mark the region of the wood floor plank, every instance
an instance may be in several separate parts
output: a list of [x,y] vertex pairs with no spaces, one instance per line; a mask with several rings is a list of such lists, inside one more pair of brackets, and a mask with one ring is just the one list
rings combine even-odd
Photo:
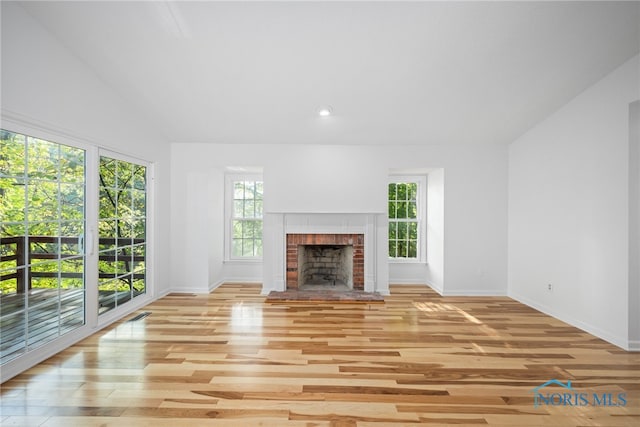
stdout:
[[[170,426],[363,427],[436,425],[551,426],[640,426],[640,354],[625,351],[506,297],[442,297],[425,286],[393,286],[383,304],[331,303],[319,301],[269,304],[257,285],[224,284],[208,295],[171,294],[141,309],[152,314],[139,321],[129,322],[125,319],[66,350],[0,386],[0,424],[34,426]],[[571,381],[572,391],[612,403],[626,402],[622,405],[563,405],[558,403],[566,389],[553,383],[547,387],[557,404],[534,405],[534,389],[550,380]]]

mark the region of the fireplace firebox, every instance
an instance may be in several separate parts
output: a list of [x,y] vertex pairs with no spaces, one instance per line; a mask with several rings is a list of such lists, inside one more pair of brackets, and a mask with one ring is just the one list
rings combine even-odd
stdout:
[[287,289],[312,288],[319,285],[339,285],[358,290],[364,290],[364,234],[287,234],[287,250],[286,277]]

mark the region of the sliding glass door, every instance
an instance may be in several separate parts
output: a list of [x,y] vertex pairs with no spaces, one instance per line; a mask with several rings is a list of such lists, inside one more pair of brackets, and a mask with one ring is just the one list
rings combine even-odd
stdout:
[[85,324],[85,170],[85,150],[2,130],[0,134],[0,357],[2,364],[59,337]]
[[[147,260],[148,256],[147,235],[148,165],[121,155],[106,152],[94,147],[79,148],[0,129],[0,366],[25,354],[57,339],[86,325],[94,327],[117,318],[119,311],[125,313],[133,300],[143,301],[148,292]],[[108,312],[109,316],[99,317]]]
[[99,165],[99,184],[100,188],[99,201],[99,264],[99,315],[112,310],[146,293],[146,258],[147,246],[146,241],[147,207],[147,166],[137,163],[101,155]]

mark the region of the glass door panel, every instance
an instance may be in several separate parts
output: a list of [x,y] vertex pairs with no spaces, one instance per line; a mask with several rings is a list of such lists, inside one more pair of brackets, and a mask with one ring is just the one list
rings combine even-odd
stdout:
[[147,191],[146,180],[147,170],[146,166],[101,155],[100,159],[99,242],[99,305],[99,315],[123,305],[146,292],[145,280],[146,270],[145,264],[146,232],[146,207]]
[[0,256],[0,363],[5,363],[60,336],[85,324],[85,256],[84,252],[86,183],[85,174],[86,154],[84,150],[0,129]]

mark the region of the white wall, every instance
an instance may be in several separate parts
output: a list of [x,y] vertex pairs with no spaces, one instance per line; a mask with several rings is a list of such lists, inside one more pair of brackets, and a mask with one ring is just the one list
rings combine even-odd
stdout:
[[[149,299],[166,293],[169,289],[169,192],[169,144],[156,134],[155,129],[141,121],[138,112],[134,111],[89,69],[16,4],[2,2],[1,47],[2,63],[1,82],[1,99],[2,127],[15,131],[49,139],[58,143],[79,144],[83,146],[99,146],[153,163],[155,193],[152,206],[155,222],[149,232],[153,237],[153,258],[150,263],[153,267],[154,286],[150,291]],[[83,328],[41,348],[10,364],[3,366],[2,380],[91,333],[96,325],[89,324]]]
[[429,173],[427,185],[427,260],[428,268],[427,281],[432,287],[442,293],[444,289],[444,243],[445,239],[444,232],[444,200],[445,184],[444,169],[437,169]]
[[[321,175],[314,173],[302,174],[299,166],[288,168],[285,161],[293,149],[296,158],[310,158],[323,149],[313,145],[296,146],[278,145],[172,144],[172,268],[171,281],[174,290],[206,291],[225,280],[262,280],[262,265],[239,265],[224,262],[222,255],[223,206],[221,197],[224,187],[222,170],[230,166],[259,167],[264,169],[265,187],[265,203],[274,194],[278,201],[272,210],[278,211],[292,206],[283,195],[292,188],[289,182],[296,181],[296,188],[312,189],[304,197],[317,207],[324,201],[332,206],[331,210],[343,213],[361,213],[371,209],[384,212],[386,208],[386,184],[390,169],[442,168],[448,176],[443,196],[444,241],[440,245],[445,251],[436,270],[424,269],[416,281],[426,283],[434,278],[442,281],[442,291],[446,294],[506,295],[507,191],[507,148],[502,146],[480,147],[410,146],[401,144],[390,146],[331,146],[334,155],[352,159],[359,154],[368,161],[356,162],[350,173],[370,177],[366,182],[359,182],[359,189],[369,195],[382,194],[382,203],[374,196],[374,206],[368,198],[360,204],[349,202],[342,207],[320,181]],[[204,264],[179,254],[204,248],[208,251],[208,263]],[[208,211],[199,208],[199,202],[191,199],[199,194],[208,195]],[[200,268],[204,273],[193,273],[197,282],[188,282],[181,272]],[[194,219],[194,215],[207,218],[204,230],[198,228],[204,222]],[[202,174],[208,176],[206,180],[188,179]],[[207,283],[201,278],[209,274]],[[317,172],[319,167],[308,169]],[[392,273],[388,279],[393,283]],[[301,203],[296,208],[305,208]]]
[[629,242],[629,333],[630,348],[639,351],[640,347],[640,100],[630,104],[629,111],[629,216],[630,223]]
[[509,294],[519,300],[623,347],[627,346],[628,335],[629,219],[629,156],[628,133],[629,103],[638,99],[639,60],[636,56],[515,141],[509,149]]
[[264,179],[269,186],[264,203],[265,213],[387,213],[387,175],[384,168],[385,162],[372,150],[364,149],[360,146],[346,146],[326,145],[292,146],[287,147],[281,156],[269,156],[269,167],[265,169]]

